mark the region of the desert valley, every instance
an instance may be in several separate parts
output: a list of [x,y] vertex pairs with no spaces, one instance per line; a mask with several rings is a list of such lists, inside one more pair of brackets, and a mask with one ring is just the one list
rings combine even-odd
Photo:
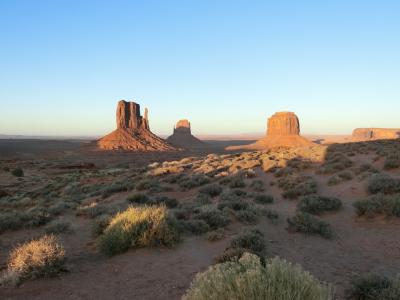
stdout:
[[224,277],[238,266],[253,272],[283,268],[293,273],[289,282],[282,278],[280,284],[295,294],[296,284],[304,286],[303,296],[278,299],[399,299],[398,273],[400,241],[398,234],[400,226],[400,150],[399,129],[355,129],[352,137],[337,143],[322,139],[308,139],[300,135],[300,121],[294,112],[278,112],[268,118],[266,136],[257,141],[202,141],[191,134],[191,122],[184,119],[177,122],[172,135],[165,140],[151,133],[147,108],[141,116],[139,103],[120,101],[117,106],[117,130],[95,141],[61,141],[0,139],[0,243],[1,281],[0,294],[2,299],[181,299],[248,299],[242,283],[228,291]]

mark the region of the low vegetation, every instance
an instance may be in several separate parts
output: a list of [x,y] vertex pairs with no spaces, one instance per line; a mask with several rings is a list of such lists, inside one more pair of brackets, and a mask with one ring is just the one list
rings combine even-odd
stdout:
[[325,212],[336,211],[342,208],[342,202],[340,199],[332,197],[326,197],[315,195],[309,195],[311,196],[306,196],[301,199],[297,206],[297,209],[302,212],[319,215]]
[[287,219],[289,225],[289,229],[298,232],[302,232],[306,234],[317,234],[325,238],[330,239],[332,238],[334,234],[330,224],[308,213],[298,212],[294,217]]
[[336,185],[349,180],[353,179],[353,173],[350,171],[342,171],[334,175],[328,179],[327,184],[331,186],[334,185]]
[[383,276],[376,274],[371,273],[359,277],[352,281],[352,287],[347,291],[348,295],[347,299],[352,300],[393,300],[400,299],[400,275],[399,275],[393,279]]
[[372,194],[382,193],[385,194],[389,194],[400,193],[400,179],[394,178],[387,175],[377,174],[373,176],[369,179],[368,186],[368,192]]
[[53,276],[65,270],[65,252],[62,246],[58,242],[56,238],[52,235],[46,235],[38,239],[30,241],[15,248],[11,253],[8,262],[8,268],[1,281],[5,283],[9,282],[13,284],[17,284],[21,281],[27,279]]
[[368,216],[372,216],[378,214],[382,214],[387,216],[391,216],[400,217],[400,194],[394,195],[387,195],[379,194],[375,195],[369,197],[365,199],[358,200],[353,204],[356,210],[356,213],[360,216],[364,215]]
[[116,214],[109,222],[102,235],[99,242],[101,250],[108,255],[112,255],[120,253],[131,247],[135,248],[142,247],[160,245],[165,245],[169,246],[179,241],[179,232],[176,225],[173,220],[168,218],[167,209],[163,204],[159,206],[153,206],[131,207],[124,211]]
[[183,297],[182,300],[239,299],[237,300],[256,299],[264,299],[285,300],[296,299],[319,300],[332,300],[334,296],[332,290],[329,286],[322,284],[298,265],[294,265],[279,258],[275,258],[271,260],[264,266],[258,256],[248,253],[244,253],[238,261],[230,261],[212,266],[204,272],[197,274],[189,289]]
[[278,186],[283,189],[282,197],[292,199],[298,198],[299,196],[303,196],[313,194],[317,192],[317,185],[315,181],[312,177],[303,175],[291,175],[278,179]]
[[15,176],[16,177],[22,177],[24,176],[24,172],[23,169],[19,168],[15,168],[17,169],[13,169],[11,172],[11,174]]

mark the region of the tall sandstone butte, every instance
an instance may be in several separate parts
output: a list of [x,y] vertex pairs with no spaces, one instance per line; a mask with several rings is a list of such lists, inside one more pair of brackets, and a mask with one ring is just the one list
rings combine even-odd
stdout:
[[206,145],[200,140],[191,134],[191,126],[190,122],[186,119],[183,119],[178,121],[175,127],[174,126],[173,134],[167,138],[168,142],[179,147],[185,148],[189,149],[194,148],[204,147]]
[[148,117],[148,111],[146,107],[144,117],[140,115],[140,105],[134,102],[129,102],[122,100],[118,102],[116,114],[117,129],[95,142],[99,148],[105,150],[118,150],[141,151],[168,151],[177,150],[173,146],[169,145],[166,141],[157,136],[150,131]]
[[300,125],[299,120],[295,113],[291,112],[278,112],[268,118],[267,125],[267,129],[266,136],[255,143],[254,144],[238,146],[231,146],[226,149],[229,150],[245,149],[252,150],[259,150],[275,148],[279,147],[290,148],[295,148],[309,146],[314,145],[313,143],[300,135]]
[[400,138],[400,128],[358,128],[353,130],[352,136],[352,140],[357,141],[377,140],[380,139],[393,139]]

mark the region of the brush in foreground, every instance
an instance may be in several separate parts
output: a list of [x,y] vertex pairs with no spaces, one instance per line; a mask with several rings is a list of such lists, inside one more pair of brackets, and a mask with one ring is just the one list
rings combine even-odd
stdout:
[[294,265],[279,258],[275,258],[271,260],[264,266],[256,255],[246,253],[236,262],[227,262],[209,267],[205,272],[197,274],[189,289],[182,299],[185,300],[226,300],[230,299],[241,300],[253,299],[254,300],[272,299],[277,300],[328,300],[333,299],[334,295],[331,287],[321,283],[298,265]]
[[166,205],[158,206],[128,207],[128,209],[115,215],[110,221],[103,234],[100,238],[100,249],[107,255],[114,255],[122,252],[131,247],[135,248],[142,247],[160,245],[171,245],[179,240],[179,233],[173,220],[168,217]]
[[8,263],[8,268],[1,281],[4,282],[12,282],[16,284],[25,279],[44,277],[49,277],[66,270],[65,269],[65,252],[62,246],[57,241],[54,235],[45,235],[39,239],[30,241],[17,247],[11,252]]

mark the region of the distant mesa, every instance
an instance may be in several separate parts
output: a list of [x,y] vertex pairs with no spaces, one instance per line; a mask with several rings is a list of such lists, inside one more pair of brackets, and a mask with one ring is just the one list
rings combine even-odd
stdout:
[[186,119],[183,119],[178,121],[175,127],[174,126],[173,134],[166,139],[170,144],[187,149],[204,147],[206,144],[191,134],[191,126],[190,122]]
[[259,150],[275,148],[279,147],[290,148],[295,148],[309,146],[315,144],[310,141],[304,137],[300,136],[300,125],[298,117],[292,112],[278,112],[268,118],[267,125],[267,129],[266,136],[255,143],[254,144],[237,146],[232,146],[225,148],[228,150],[236,150],[240,149],[255,150]]
[[352,140],[355,141],[366,141],[370,140],[389,139],[395,139],[400,138],[400,128],[358,128],[353,130],[352,136]]
[[171,151],[178,150],[161,138],[157,136],[150,131],[147,107],[145,110],[144,117],[140,115],[140,105],[134,102],[129,102],[122,100],[118,102],[116,114],[117,122],[117,129],[107,135],[96,141],[98,148],[105,150],[118,150],[141,151]]

